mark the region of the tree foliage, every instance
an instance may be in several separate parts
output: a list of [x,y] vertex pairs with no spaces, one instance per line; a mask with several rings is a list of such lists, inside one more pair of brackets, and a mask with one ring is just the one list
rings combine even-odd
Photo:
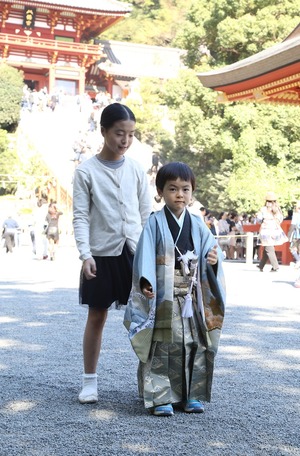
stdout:
[[217,105],[213,92],[202,87],[194,72],[183,73],[176,83],[170,81],[166,84],[164,97],[172,113],[175,124],[175,147],[168,155],[168,160],[181,160],[187,162],[195,172],[197,179],[197,196],[202,203],[218,211],[231,208],[241,211],[256,211],[263,200],[266,191],[273,189],[280,193],[283,206],[287,208],[294,199],[300,196],[299,181],[300,176],[299,155],[299,137],[300,131],[296,124],[300,112],[298,107],[246,104]]
[[0,194],[10,194],[15,192],[17,188],[17,183],[16,176],[21,165],[16,148],[14,146],[14,142],[9,134],[4,130],[0,129],[0,190]]
[[18,133],[8,133],[4,130],[0,130],[0,195],[6,195],[17,194],[22,198],[26,195],[31,195],[33,189],[40,187],[44,187],[49,171],[41,157],[27,137],[24,141],[22,150],[17,150],[17,137]]
[[171,135],[163,125],[163,121],[166,116],[166,108],[161,103],[161,88],[160,83],[157,79],[147,78],[141,78],[139,82],[139,87],[135,89],[134,94],[126,99],[126,103],[134,112],[137,120],[136,131],[136,135],[139,140],[148,144],[157,150],[161,150],[161,148],[170,144],[171,140]]
[[19,71],[1,62],[0,67],[0,128],[9,131],[14,131],[18,124],[20,116],[20,108],[22,96],[23,76]]
[[131,2],[133,7],[132,14],[104,33],[100,38],[122,41],[161,46],[172,46],[175,39],[179,28],[185,19],[185,15],[192,3],[192,0],[135,0]]
[[[140,138],[153,145],[158,143],[165,160],[179,160],[187,162],[193,169],[197,178],[196,195],[202,203],[217,211],[233,208],[239,211],[256,211],[261,205],[267,190],[275,190],[280,196],[280,201],[285,209],[289,208],[294,200],[300,197],[300,150],[299,107],[244,103],[216,104],[216,93],[202,86],[196,74],[241,60],[280,42],[287,37],[299,23],[300,0],[217,0],[190,2],[184,4],[177,28],[168,27],[168,39],[163,27],[177,16],[180,3],[161,0],[143,2],[134,4],[135,8],[131,20],[125,20],[122,26],[127,27],[128,35],[125,39],[148,44],[173,45],[187,50],[185,61],[188,68],[182,72],[177,79],[170,80],[164,84],[150,81],[142,83],[140,94],[143,102],[130,100],[139,120],[138,127]],[[173,137],[160,127],[163,115],[174,128]],[[114,27],[117,39],[124,39]]]
[[164,98],[175,120],[176,144],[168,159],[185,160],[196,173],[198,185],[197,196],[201,202],[218,211],[234,208],[240,211],[255,211],[261,205],[267,190],[275,190],[280,196],[280,201],[285,209],[290,208],[293,201],[300,197],[299,130],[299,107],[237,103],[218,105],[214,91],[202,87],[194,70],[203,72],[219,66],[227,65],[252,55],[285,39],[299,23],[299,13],[300,1],[234,0],[230,2],[223,0],[208,1],[200,0],[192,5],[184,25],[177,35],[175,42],[177,46],[187,49],[186,64],[191,68],[185,75],[181,74],[177,81],[169,81],[166,85]]
[[286,38],[299,23],[299,16],[300,0],[230,0],[213,0],[208,2],[204,0],[195,1],[187,15],[187,19],[174,41],[175,45],[187,50],[187,56],[186,61],[189,67],[196,68],[207,59],[209,52],[211,66],[221,66],[235,62],[268,48]]

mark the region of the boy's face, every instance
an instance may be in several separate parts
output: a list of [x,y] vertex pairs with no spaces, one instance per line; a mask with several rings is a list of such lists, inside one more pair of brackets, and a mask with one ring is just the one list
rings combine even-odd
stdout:
[[179,218],[183,211],[186,206],[190,203],[192,196],[192,187],[191,182],[182,180],[178,178],[177,180],[170,180],[166,182],[162,191],[157,188],[158,195],[164,198],[165,203],[174,215]]

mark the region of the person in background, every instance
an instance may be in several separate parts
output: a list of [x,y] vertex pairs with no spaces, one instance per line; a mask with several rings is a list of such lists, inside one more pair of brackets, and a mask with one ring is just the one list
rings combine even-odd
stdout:
[[274,192],[267,192],[265,199],[265,204],[261,209],[257,215],[258,220],[262,221],[259,234],[259,239],[263,247],[263,254],[261,260],[257,266],[262,273],[264,268],[264,267],[268,260],[270,261],[272,267],[270,272],[276,272],[279,268],[278,262],[274,246],[283,244],[289,240],[280,226],[283,220],[283,215],[280,207],[277,201],[277,197]]
[[300,288],[300,275],[295,282],[294,284],[295,288]]
[[202,206],[201,208],[200,206],[200,211],[201,217],[204,222],[206,222],[206,217],[208,214],[208,212],[206,208]]
[[230,225],[230,229],[229,236],[230,234],[229,246],[228,259],[233,260],[236,258],[238,258],[238,256],[234,257],[237,252],[237,238],[238,230],[236,226],[232,224]]
[[48,241],[49,249],[50,260],[52,261],[55,259],[56,251],[59,241],[59,218],[63,213],[57,209],[56,203],[50,203],[48,207],[48,212],[46,216],[46,222],[47,226],[46,231],[46,236]]
[[162,199],[159,195],[155,195],[152,201],[152,209],[153,211],[157,211],[161,209],[164,205],[163,197]]
[[203,221],[204,219],[203,214],[200,209],[200,208],[204,207],[203,206],[200,201],[199,201],[193,196],[191,199],[190,204],[189,202],[187,209],[188,207],[189,212],[202,218]]
[[288,234],[288,236],[290,243],[290,251],[295,261],[295,266],[297,269],[300,268],[300,201],[297,201],[296,206],[295,204],[295,209],[292,216],[291,223]]
[[10,215],[3,223],[3,233],[2,235],[4,239],[5,243],[4,245],[6,249],[6,253],[13,253],[13,248],[16,246],[17,242],[17,238],[19,226],[19,223]]
[[48,213],[48,206],[42,198],[38,199],[36,207],[33,212],[32,217],[30,228],[30,235],[32,243],[32,251],[36,259],[40,260],[42,259],[46,260],[48,257],[48,241],[46,235],[46,230],[47,226],[46,217]]
[[207,218],[206,223],[208,227],[214,236],[217,236],[217,232],[216,228],[217,222],[214,216],[210,215]]
[[174,414],[173,404],[179,405],[186,413],[202,413],[204,409],[203,401],[210,401],[213,370],[224,316],[225,295],[222,265],[222,254],[213,235],[201,219],[187,210],[195,184],[195,177],[192,171],[186,164],[179,162],[171,162],[159,169],[156,180],[158,194],[163,197],[165,204],[163,209],[152,214],[148,220],[140,238],[134,259],[132,292],[124,315],[124,324],[129,331],[129,338],[140,361],[138,373],[139,391],[145,406],[154,416],[170,416]]
[[133,142],[136,120],[133,112],[125,105],[118,103],[111,103],[103,109],[100,122],[101,131],[104,141],[101,151],[78,166],[75,172],[73,190],[73,222],[75,239],[82,263],[80,286],[80,304],[88,306],[88,315],[83,340],[84,372],[82,378],[82,388],[79,395],[79,403],[93,403],[98,401],[97,366],[101,348],[103,330],[111,303],[127,304],[132,282],[132,264],[134,252],[143,227],[152,210],[150,192],[147,176],[140,164],[124,154]]
[[287,212],[287,216],[283,219],[286,220],[292,220],[293,212],[292,208],[291,210],[290,208]]
[[227,212],[221,212],[218,219],[217,234],[219,236],[218,241],[219,245],[227,259],[229,256],[229,247],[230,239],[229,234],[230,230],[230,226],[227,220],[228,214]]

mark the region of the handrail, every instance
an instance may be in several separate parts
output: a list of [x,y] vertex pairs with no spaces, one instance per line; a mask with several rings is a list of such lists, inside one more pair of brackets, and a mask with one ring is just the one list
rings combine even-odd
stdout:
[[[222,238],[235,237],[239,238],[242,237],[246,237],[248,236],[248,232],[244,234],[236,234],[232,235],[228,233],[228,235],[214,235],[215,238]],[[257,237],[260,235],[258,234],[254,234],[253,237]]]
[[253,256],[254,238],[258,238],[259,234],[255,234],[252,232],[247,232],[244,234],[239,234],[229,235],[231,234],[225,235],[217,235],[213,236],[217,239],[222,238],[229,238],[227,237],[234,238],[246,238],[246,250],[245,254],[246,260],[246,264],[252,264],[253,262]]
[[30,36],[18,36],[11,34],[6,34],[0,33],[0,44],[9,45],[17,45],[21,47],[27,47],[29,46],[36,47],[36,49],[64,51],[73,54],[84,53],[93,55],[97,54],[101,55],[103,46],[99,44],[95,45],[83,43],[77,43],[64,41],[60,41],[48,39],[43,39]]

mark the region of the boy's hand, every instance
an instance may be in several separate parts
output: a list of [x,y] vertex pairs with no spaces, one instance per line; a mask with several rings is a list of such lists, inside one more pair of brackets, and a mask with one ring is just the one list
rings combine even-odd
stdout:
[[147,284],[145,284],[141,290],[145,297],[149,299],[152,299],[154,296],[153,290],[151,284],[149,283]]
[[215,265],[217,263],[218,259],[217,249],[218,247],[216,244],[208,253],[207,258],[207,262],[212,265]]

